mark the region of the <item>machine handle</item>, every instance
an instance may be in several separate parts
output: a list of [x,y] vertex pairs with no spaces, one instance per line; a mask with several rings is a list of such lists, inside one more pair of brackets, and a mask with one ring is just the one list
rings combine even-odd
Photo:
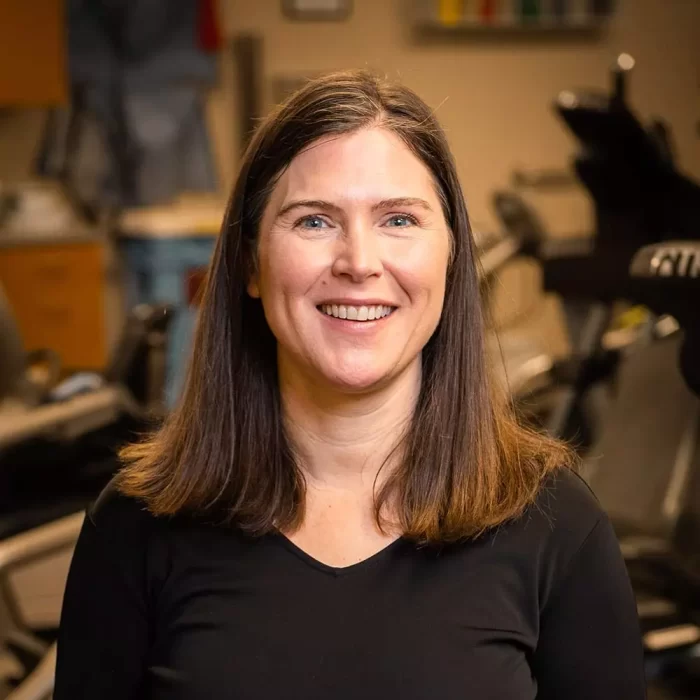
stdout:
[[682,280],[698,280],[697,284],[700,285],[700,241],[669,241],[642,247],[634,256],[630,265],[630,274],[632,278],[652,278]]
[[617,58],[613,67],[612,76],[613,85],[612,87],[611,106],[618,108],[624,108],[626,101],[626,92],[628,76],[635,66],[635,60],[630,54],[622,53]]

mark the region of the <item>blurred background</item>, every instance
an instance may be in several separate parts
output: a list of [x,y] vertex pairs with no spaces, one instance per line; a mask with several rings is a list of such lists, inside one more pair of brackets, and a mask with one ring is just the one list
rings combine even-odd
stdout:
[[637,594],[653,697],[699,697],[697,662],[700,638],[700,475],[697,316],[700,299],[700,234],[700,0],[32,0],[0,0],[0,579],[0,698],[21,687],[38,699],[50,696],[51,656],[65,574],[82,512],[117,469],[116,449],[166,416],[178,398],[196,316],[198,295],[243,150],[258,120],[306,80],[330,71],[364,67],[405,82],[434,108],[455,154],[480,254],[484,295],[493,319],[488,343],[495,370],[525,421],[574,442],[583,457],[583,471],[613,519]]

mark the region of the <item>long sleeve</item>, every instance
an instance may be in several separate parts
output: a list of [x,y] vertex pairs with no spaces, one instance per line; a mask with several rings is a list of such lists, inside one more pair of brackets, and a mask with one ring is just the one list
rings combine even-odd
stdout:
[[135,700],[141,696],[149,644],[149,631],[146,576],[146,546],[139,509],[119,497],[107,496],[107,502],[86,518],[73,558],[64,599],[58,646],[57,670],[54,700]]
[[537,700],[642,700],[646,697],[641,636],[634,597],[616,537],[607,517],[602,516],[583,543],[545,608],[541,620],[539,644],[532,662],[538,686]]

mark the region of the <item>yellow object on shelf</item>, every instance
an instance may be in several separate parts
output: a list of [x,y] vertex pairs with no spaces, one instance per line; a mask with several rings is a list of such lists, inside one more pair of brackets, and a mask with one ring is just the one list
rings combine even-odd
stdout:
[[465,0],[439,0],[439,19],[441,24],[450,26],[455,25],[462,21],[464,13]]

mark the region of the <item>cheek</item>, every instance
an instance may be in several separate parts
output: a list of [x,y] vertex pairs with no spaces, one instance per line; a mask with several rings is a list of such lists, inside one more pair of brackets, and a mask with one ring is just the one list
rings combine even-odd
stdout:
[[437,303],[441,304],[444,294],[449,252],[448,244],[432,242],[427,242],[411,247],[397,262],[395,267],[397,275],[401,276],[402,284],[411,295],[422,297],[431,304]]
[[294,236],[281,234],[270,236],[261,247],[260,254],[260,268],[261,292],[263,297],[267,296],[267,303],[280,302],[281,298],[305,293],[317,278],[323,265],[320,251],[310,250],[309,243]]

